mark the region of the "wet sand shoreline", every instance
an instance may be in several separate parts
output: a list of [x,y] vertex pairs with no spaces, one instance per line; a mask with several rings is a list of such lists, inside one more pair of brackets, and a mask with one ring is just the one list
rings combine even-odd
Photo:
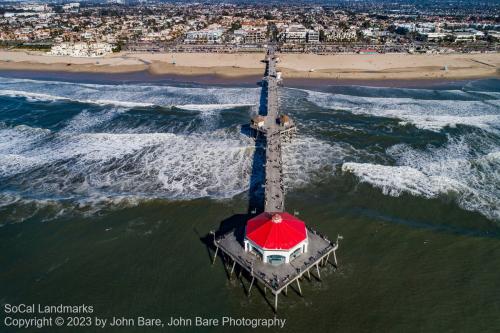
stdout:
[[[72,82],[110,84],[141,84],[154,83],[158,84],[195,85],[233,86],[250,87],[255,87],[259,85],[263,75],[244,76],[236,77],[226,77],[215,75],[175,75],[171,74],[155,75],[147,71],[142,71],[126,73],[73,72],[59,71],[8,70],[0,69],[0,77],[5,77],[23,79],[31,79],[52,81],[53,80]],[[310,88],[319,89],[337,86],[360,86],[410,88],[420,88],[445,89],[451,85],[459,84],[466,81],[473,81],[474,79],[414,79],[401,80],[395,79],[371,79],[367,80],[355,79],[335,79],[285,78],[283,82],[283,86],[291,88],[301,88],[306,89]]]
[[[247,83],[260,80],[265,67],[263,54],[255,53],[222,54],[210,53],[180,53],[176,54],[164,53],[145,54],[123,52],[100,58],[80,58],[49,56],[40,52],[0,51],[0,70],[18,71],[117,74],[147,73],[152,77],[156,76],[161,77],[167,76],[180,81],[197,81],[203,80],[222,82],[226,80]],[[324,82],[385,80],[389,81],[434,80],[457,80],[499,77],[500,53],[484,53],[482,54],[449,54],[431,55],[385,54],[370,55],[352,54],[319,55],[311,54],[281,54],[278,66],[284,77],[289,82],[305,80],[323,80]]]

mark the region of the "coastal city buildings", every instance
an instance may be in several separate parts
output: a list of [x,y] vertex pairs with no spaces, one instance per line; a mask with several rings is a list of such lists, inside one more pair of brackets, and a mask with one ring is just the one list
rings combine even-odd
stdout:
[[185,34],[184,42],[190,44],[206,43],[211,44],[217,44],[222,42],[222,38],[225,31],[220,25],[214,25],[201,30],[189,31]]
[[[155,1],[151,2],[116,0],[112,1],[80,2],[74,1],[42,3],[11,2],[0,4],[0,45],[9,48],[23,48],[49,51],[53,54],[70,54],[76,56],[93,56],[110,53],[108,43],[115,52],[124,49],[131,51],[198,51],[215,52],[262,51],[267,40],[274,34],[282,51],[319,53],[358,52],[369,49],[379,53],[396,52],[424,53],[465,52],[489,52],[498,50],[500,23],[498,6],[478,5],[457,2],[452,12],[447,5],[438,3],[428,6],[402,0],[393,3],[361,1],[355,3],[341,2],[336,5],[277,5],[175,3]],[[93,51],[78,51],[87,48]]]
[[112,45],[108,43],[86,43],[81,42],[77,43],[62,43],[56,44],[51,47],[50,55],[61,56],[84,57],[97,57],[104,56],[108,54],[112,53]]

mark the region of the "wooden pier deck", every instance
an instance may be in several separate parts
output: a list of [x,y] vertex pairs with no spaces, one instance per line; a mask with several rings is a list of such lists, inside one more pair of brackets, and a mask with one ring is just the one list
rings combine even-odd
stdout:
[[237,237],[244,230],[235,230],[235,232],[228,233],[214,239],[215,246],[220,249],[231,259],[233,266],[231,272],[232,273],[236,264],[251,274],[252,280],[256,279],[273,292],[273,294],[278,294],[287,286],[306,274],[310,277],[310,270],[316,268],[318,278],[320,278],[319,267],[327,264],[331,255],[333,254],[334,266],[338,265],[335,252],[338,247],[338,243],[333,243],[324,236],[312,229],[308,227],[308,239],[309,243],[307,253],[296,258],[290,264],[275,266],[264,263],[261,258],[250,252],[245,251]]
[[265,170],[266,174],[265,189],[265,211],[270,212],[284,212],[284,186],[283,182],[281,138],[280,127],[275,120],[279,117],[278,96],[278,83],[276,65],[275,48],[271,45],[268,50],[268,71],[266,81],[267,87],[267,114],[264,127],[266,132],[267,139],[266,160],[266,165]]

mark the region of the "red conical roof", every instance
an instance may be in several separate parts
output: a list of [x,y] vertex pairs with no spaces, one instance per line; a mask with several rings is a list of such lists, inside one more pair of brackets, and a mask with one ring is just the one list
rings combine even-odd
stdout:
[[287,213],[274,213],[264,212],[253,218],[248,221],[246,227],[246,237],[254,243],[264,249],[287,250],[292,248],[307,238],[307,233],[305,223],[294,216]]

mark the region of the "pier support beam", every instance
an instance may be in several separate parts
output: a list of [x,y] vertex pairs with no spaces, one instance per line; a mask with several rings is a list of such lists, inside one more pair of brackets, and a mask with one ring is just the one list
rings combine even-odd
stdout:
[[321,279],[319,268],[319,264],[317,262],[316,267],[319,279]]
[[299,278],[296,279],[299,292],[300,296],[302,296],[302,293],[300,285]]
[[252,278],[251,283],[248,290],[248,296],[250,296],[250,294],[254,281],[254,280],[255,279],[253,275]]
[[338,267],[336,253],[336,251],[333,251],[334,258],[335,266]]
[[219,247],[217,245],[216,249],[212,263],[212,266],[214,264],[217,257],[217,255]]
[[233,261],[232,270],[231,268],[230,277],[231,277],[234,271],[236,265],[236,261]]

